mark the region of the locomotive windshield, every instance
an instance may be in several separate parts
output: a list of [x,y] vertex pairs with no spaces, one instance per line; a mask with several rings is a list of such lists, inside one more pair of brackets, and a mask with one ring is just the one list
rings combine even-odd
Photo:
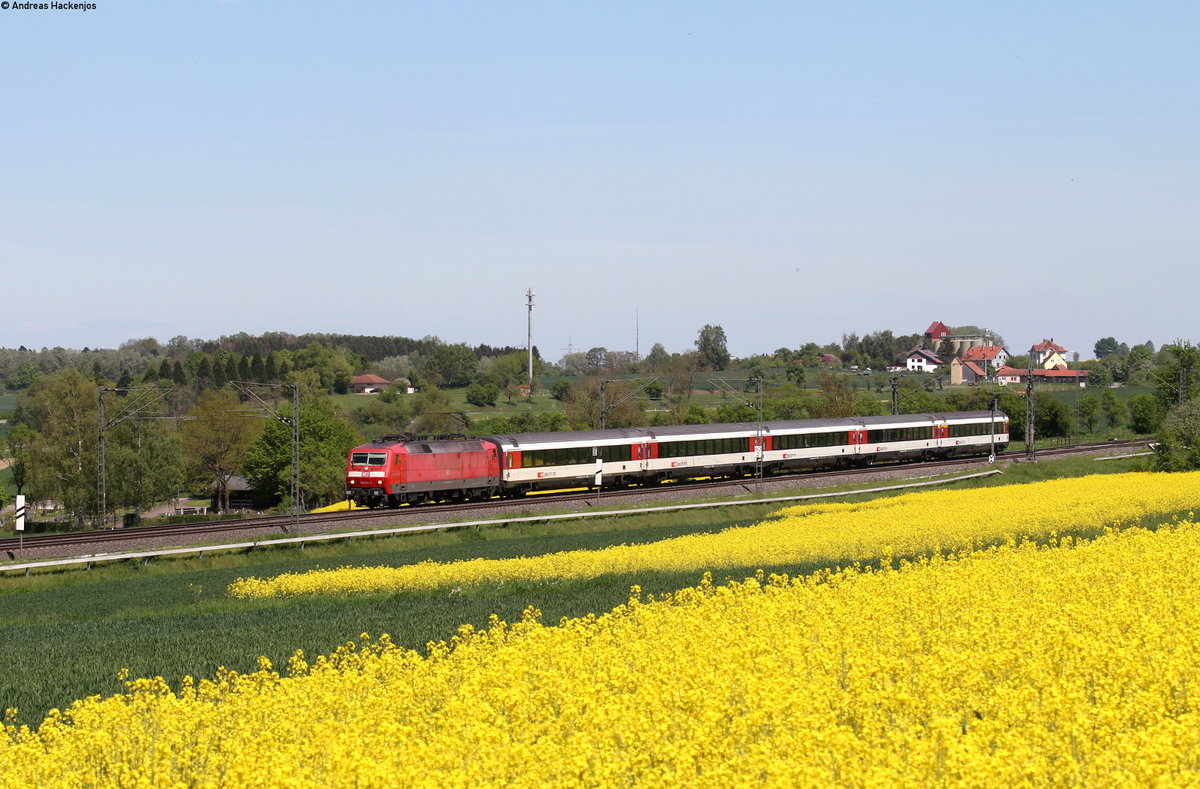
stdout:
[[351,454],[351,465],[385,466],[387,461],[387,452],[355,452]]

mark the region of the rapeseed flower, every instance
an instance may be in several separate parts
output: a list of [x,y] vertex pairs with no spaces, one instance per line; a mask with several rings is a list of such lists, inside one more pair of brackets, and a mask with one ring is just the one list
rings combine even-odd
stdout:
[[611,612],[544,625],[533,608],[514,624],[494,619],[483,629],[464,627],[450,643],[433,644],[426,655],[363,636],[328,656],[296,656],[282,675],[267,663],[249,675],[223,671],[174,691],[160,678],[127,680],[128,692],[106,699],[90,698],[50,715],[36,731],[7,724],[0,738],[0,786],[596,786],[965,787],[992,786],[1188,786],[1200,783],[1200,711],[1196,694],[1200,635],[1200,526],[1178,521],[1153,532],[1135,527],[1084,543],[1068,536],[1043,546],[1020,542],[869,569],[828,570],[801,578],[759,575],[724,587],[704,582],[655,600],[637,592]]

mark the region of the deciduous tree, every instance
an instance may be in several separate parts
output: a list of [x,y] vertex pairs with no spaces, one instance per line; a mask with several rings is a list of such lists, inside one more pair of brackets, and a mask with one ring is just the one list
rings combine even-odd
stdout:
[[1160,403],[1153,395],[1139,394],[1130,398],[1128,405],[1130,416],[1130,426],[1138,434],[1148,434],[1156,432],[1162,424],[1165,415],[1165,411]]
[[1200,399],[1190,399],[1175,406],[1166,417],[1156,436],[1153,465],[1156,469],[1166,471],[1182,471],[1200,469]]
[[[573,427],[580,429],[598,429],[601,425],[601,381],[599,377],[591,377],[572,387],[565,406],[565,412]],[[631,388],[622,381],[604,383],[604,393],[605,427],[610,428],[639,426],[645,424],[641,403],[637,397],[631,396]]]
[[[1121,344],[1113,337],[1106,337],[1096,341],[1094,348],[1094,354],[1097,359],[1102,359],[1108,356],[1121,353]],[[1126,354],[1128,349],[1125,348]]]
[[111,508],[130,508],[139,514],[153,503],[167,500],[185,483],[185,477],[178,435],[170,424],[154,417],[163,415],[156,403],[143,413],[123,421],[109,430],[106,439],[106,503]]
[[[358,437],[330,400],[320,394],[304,397],[300,405],[300,465],[299,474],[301,507],[308,508],[341,500],[345,489],[345,466],[348,451],[358,442]],[[273,418],[267,422],[258,438],[247,449],[244,464],[247,476],[254,488],[265,493],[280,496],[285,502],[290,503],[293,432],[292,426]]]
[[1126,406],[1112,389],[1105,389],[1101,397],[1101,409],[1107,426],[1111,428],[1122,428],[1128,423],[1128,410]]
[[75,524],[79,526],[97,512],[98,428],[98,393],[96,384],[75,369],[68,369],[37,379],[19,405],[14,420],[29,427],[29,445],[26,453],[29,494],[33,500],[60,502]]
[[[1153,378],[1156,384],[1155,395],[1164,413],[1184,400],[1200,395],[1200,350],[1189,341],[1180,340],[1175,343],[1164,347],[1160,355],[1164,362],[1155,369]],[[1142,349],[1146,346],[1135,346]]]
[[732,358],[727,348],[727,340],[725,332],[721,326],[708,324],[702,327],[695,342],[697,350],[698,361],[701,366],[717,370],[725,370]]
[[219,507],[223,513],[229,509],[229,483],[232,477],[242,473],[247,450],[261,428],[259,422],[249,415],[235,394],[228,390],[209,390],[202,393],[180,428],[179,437],[183,449],[185,465],[195,480],[215,486]]
[[670,355],[661,343],[655,343],[651,348],[650,352],[645,356],[644,363],[646,369],[652,372],[657,370],[662,366],[670,362]]
[[1088,432],[1094,432],[1100,422],[1102,415],[1101,402],[1100,397],[1093,393],[1089,392],[1079,396],[1078,407],[1078,411],[1080,420]]
[[16,489],[17,494],[22,494],[28,478],[30,455],[37,435],[25,424],[16,424],[11,427],[6,441],[8,457],[12,460],[9,467],[12,483]]
[[854,401],[855,397],[854,393],[846,383],[844,376],[836,376],[826,371],[821,377],[820,384],[820,393],[813,407],[813,413],[816,418],[824,418],[847,417],[853,414]]

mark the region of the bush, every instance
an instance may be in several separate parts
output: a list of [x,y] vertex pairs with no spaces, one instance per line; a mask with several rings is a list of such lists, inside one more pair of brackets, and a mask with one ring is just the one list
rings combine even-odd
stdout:
[[551,397],[556,400],[561,401],[567,400],[571,391],[571,382],[567,379],[563,378],[555,381],[551,388]]
[[466,395],[466,401],[470,404],[479,407],[495,407],[498,398],[500,393],[499,387],[489,381],[473,383],[467,390]]
[[1140,394],[1129,398],[1130,425],[1135,432],[1141,434],[1147,434],[1154,433],[1162,426],[1165,414],[1161,405],[1152,395]]
[[1161,428],[1156,436],[1154,466],[1157,470],[1170,471],[1180,471],[1200,469],[1200,402],[1192,400],[1175,407],[1166,417]]

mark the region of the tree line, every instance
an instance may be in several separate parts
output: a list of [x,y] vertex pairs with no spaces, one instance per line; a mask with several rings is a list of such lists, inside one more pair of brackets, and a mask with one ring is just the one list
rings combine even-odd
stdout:
[[[880,374],[847,375],[829,367],[869,363],[906,349],[915,338],[882,332],[844,336],[841,345],[806,345],[734,360],[721,326],[705,325],[692,348],[675,354],[656,343],[645,357],[599,348],[566,356],[555,366],[534,355],[534,377],[561,406],[551,412],[528,409],[489,418],[486,412],[501,396],[516,404],[528,374],[525,350],[396,338],[354,338],[343,335],[305,335],[307,345],[291,335],[236,335],[211,343],[175,338],[164,346],[152,340],[129,341],[110,358],[97,351],[0,351],[17,375],[18,402],[2,454],[12,459],[13,486],[33,500],[59,502],[72,524],[109,520],[118,511],[141,511],[184,490],[215,491],[219,507],[229,508],[230,481],[244,475],[264,498],[286,500],[290,492],[291,431],[279,415],[289,415],[291,391],[301,394],[301,489],[305,508],[341,499],[346,449],[363,440],[398,433],[477,434],[877,415],[890,413],[890,378]],[[1160,434],[1160,464],[1171,468],[1199,462],[1195,408],[1200,352],[1186,340],[1155,349],[1150,343],[1131,347],[1107,339],[1097,343],[1098,363],[1124,379],[1154,386],[1151,393],[1124,399],[1110,386],[1093,387],[1075,396],[1074,407],[1055,397],[1037,397],[1035,415],[1037,435],[1051,437],[1106,428]],[[1024,434],[1024,393],[1000,387],[967,387],[938,392],[935,376],[906,376],[897,391],[901,413],[987,409],[994,397],[1011,419],[1014,438]],[[351,413],[341,412],[328,395],[347,391],[352,376],[368,370],[393,379],[395,384]],[[701,406],[694,395],[706,388],[721,392],[719,405]],[[450,394],[460,388],[474,411],[468,415]],[[105,442],[104,496],[99,487],[101,434]]]

